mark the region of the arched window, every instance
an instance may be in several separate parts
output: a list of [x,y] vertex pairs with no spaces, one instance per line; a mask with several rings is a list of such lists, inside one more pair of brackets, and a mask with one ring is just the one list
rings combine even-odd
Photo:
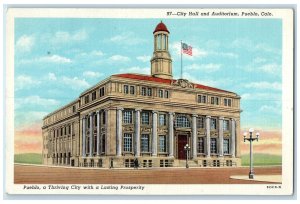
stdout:
[[181,115],[182,116],[177,116],[176,121],[176,127],[190,127],[190,123],[189,119],[185,116]]

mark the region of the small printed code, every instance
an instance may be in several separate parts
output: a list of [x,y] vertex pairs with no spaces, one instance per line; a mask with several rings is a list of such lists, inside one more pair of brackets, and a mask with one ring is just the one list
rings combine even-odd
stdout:
[[271,186],[267,186],[267,189],[281,189],[281,185],[273,185]]

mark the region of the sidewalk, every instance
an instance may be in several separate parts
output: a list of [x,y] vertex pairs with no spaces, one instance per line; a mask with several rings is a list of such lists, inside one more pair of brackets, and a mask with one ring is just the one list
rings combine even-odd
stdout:
[[256,175],[255,174],[254,179],[249,179],[248,175],[232,175],[234,176],[230,176],[230,179],[244,180],[251,181],[258,181],[267,182],[282,183],[282,175]]

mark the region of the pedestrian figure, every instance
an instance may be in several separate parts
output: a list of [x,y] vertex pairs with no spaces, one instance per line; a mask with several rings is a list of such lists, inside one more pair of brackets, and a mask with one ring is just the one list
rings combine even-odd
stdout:
[[113,168],[113,158],[111,158],[110,163],[110,168]]
[[138,169],[139,163],[138,164],[138,159],[136,157],[134,160],[134,168],[137,169]]

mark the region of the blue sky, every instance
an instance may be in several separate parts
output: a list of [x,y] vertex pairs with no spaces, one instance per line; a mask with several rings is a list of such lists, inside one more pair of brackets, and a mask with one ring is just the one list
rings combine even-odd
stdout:
[[180,78],[180,39],[193,47],[193,57],[185,55],[183,59],[183,76],[190,81],[235,92],[242,97],[241,102],[241,124],[243,128],[253,127],[257,129],[281,129],[282,115],[281,111],[282,81],[282,23],[280,19],[99,19],[23,18],[15,20],[15,128],[25,128],[35,124],[41,124],[43,116],[63,105],[77,98],[81,92],[105,78],[115,73],[137,73],[150,74],[150,60],[153,50],[153,31],[156,25],[162,20],[167,26],[170,32],[169,47],[173,62],[173,78]]

